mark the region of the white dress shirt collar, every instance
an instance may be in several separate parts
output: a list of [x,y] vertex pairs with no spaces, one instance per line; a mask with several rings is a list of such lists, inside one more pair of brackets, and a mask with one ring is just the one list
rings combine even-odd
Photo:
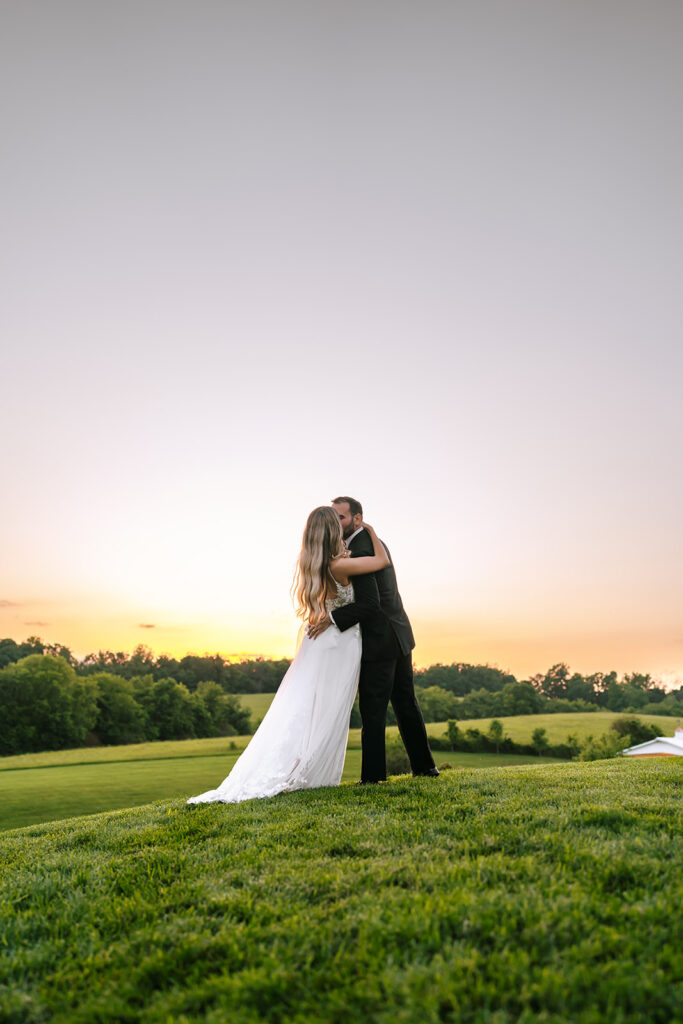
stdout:
[[364,530],[364,526],[361,526],[352,534],[347,538],[346,537],[344,542],[347,548],[348,548],[351,542],[358,534]]

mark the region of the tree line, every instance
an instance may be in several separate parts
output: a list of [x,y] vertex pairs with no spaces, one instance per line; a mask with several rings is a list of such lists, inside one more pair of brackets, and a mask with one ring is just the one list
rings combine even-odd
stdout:
[[[466,664],[435,665],[415,673],[416,692],[426,721],[462,720],[493,717],[606,710],[632,714],[683,715],[683,687],[667,692],[665,688],[648,674],[630,673],[619,679],[616,672],[582,675],[573,671],[564,663],[558,663],[544,673],[519,682],[512,674],[490,666],[474,666]],[[390,709],[389,721],[394,722]]]
[[[680,715],[683,710],[683,686],[669,691],[649,674],[631,672],[619,678],[615,671],[584,674],[573,672],[566,663],[556,663],[546,672],[520,681],[511,673],[492,666],[455,663],[447,665],[437,664],[415,671],[415,683],[428,703],[435,703],[445,693],[464,700],[458,707],[458,718],[471,718],[495,715],[546,713],[597,709],[615,711]],[[105,672],[128,679],[149,675],[156,681],[170,677],[194,693],[202,682],[215,682],[224,692],[233,694],[274,693],[291,662],[287,659],[253,658],[234,662],[218,654],[188,654],[179,659],[163,654],[156,656],[148,646],[140,644],[131,652],[101,650],[78,660],[65,645],[45,643],[36,635],[21,643],[8,638],[0,640],[0,669],[31,654],[50,654],[63,658],[79,677]],[[449,717],[440,707],[438,721]],[[500,696],[491,701],[491,694]]]
[[179,659],[163,654],[155,657],[150,648],[141,644],[135,647],[132,653],[104,650],[88,654],[79,661],[65,645],[44,643],[38,636],[31,636],[21,644],[9,638],[0,640],[0,669],[31,654],[49,654],[63,658],[79,677],[90,676],[103,672],[127,679],[149,675],[156,681],[169,677],[182,684],[191,692],[196,692],[201,682],[215,682],[224,692],[233,694],[260,693],[275,693],[291,661],[287,659],[274,660],[261,657],[232,662],[218,654],[201,656],[188,654]]
[[[101,651],[78,660],[66,646],[46,644],[37,636],[20,643],[8,638],[0,640],[0,756],[49,749],[60,749],[91,744],[115,744],[251,733],[254,724],[236,694],[274,693],[291,662],[287,659],[246,659],[233,663],[219,655],[155,656],[149,648],[140,644],[132,653]],[[669,693],[648,674],[631,673],[618,680],[616,673],[573,674],[565,663],[556,664],[547,672],[519,682],[514,675],[489,665],[438,664],[415,672],[416,691],[426,722],[605,709],[620,712],[683,715],[683,687]],[[357,702],[351,714],[351,727],[361,726]],[[390,706],[387,720],[391,725],[395,720]]]
[[235,695],[228,694],[213,681],[202,681],[194,692],[170,677],[155,679],[150,675],[127,679],[101,671],[81,678],[64,658],[50,654],[30,654],[0,669],[0,756],[94,745],[107,745],[242,734],[249,733],[251,726],[250,714]]
[[[429,735],[430,745],[433,750],[481,753],[535,755],[561,759],[589,761],[617,756],[624,749],[656,737],[659,733],[658,728],[636,718],[620,717],[612,722],[608,732],[596,738],[591,734],[581,741],[576,734],[569,734],[563,742],[552,743],[547,735],[547,730],[540,726],[534,729],[529,743],[515,741],[505,733],[503,723],[496,719],[491,720],[487,732],[473,727],[463,729],[456,720],[448,720],[446,733],[438,737]],[[411,769],[404,747],[395,742],[387,744],[387,771],[391,774],[400,774]]]

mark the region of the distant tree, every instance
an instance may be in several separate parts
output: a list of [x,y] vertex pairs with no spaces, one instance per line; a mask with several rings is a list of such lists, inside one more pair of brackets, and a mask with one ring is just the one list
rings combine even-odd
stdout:
[[415,691],[422,711],[424,720],[428,722],[435,722],[444,721],[455,712],[459,705],[459,700],[450,692],[437,686],[431,686],[424,689],[417,687]]
[[593,683],[599,706],[607,708],[610,694],[615,692],[615,687],[618,692],[617,672],[613,670],[608,673],[597,672],[587,678]]
[[547,697],[565,697],[570,676],[570,668],[564,663],[557,663],[550,668],[544,675],[540,674],[532,677],[530,681],[538,691]]
[[276,660],[261,658],[226,664],[223,679],[221,684],[226,691],[234,693],[275,693],[291,663],[289,659]]
[[543,727],[538,727],[533,730],[532,737],[532,745],[539,757],[549,746],[549,741],[547,737],[547,730]]
[[19,646],[13,639],[8,638],[0,640],[0,669],[3,668],[8,664],[14,663],[19,660],[22,656]]
[[613,757],[620,753],[621,750],[630,745],[630,739],[628,736],[622,737],[612,731],[601,736],[596,739],[591,735],[586,738],[580,752],[579,757],[579,761],[590,761],[604,759]]
[[515,677],[509,673],[488,665],[472,665],[461,663],[449,665],[438,664],[419,670],[415,674],[415,684],[425,688],[436,686],[449,691],[457,696],[463,696],[470,693],[474,690],[484,690],[490,692],[500,691],[508,683],[516,682]]
[[43,654],[51,654],[56,657],[60,657],[70,665],[75,668],[78,663],[70,649],[58,643],[53,644],[44,644]]
[[610,729],[620,737],[629,740],[624,746],[636,745],[656,737],[660,735],[660,730],[655,726],[633,717],[620,717],[611,722]]
[[586,712],[596,712],[599,706],[587,702],[583,700],[570,700],[562,698],[540,698],[544,701],[538,711],[548,714],[552,714]]
[[501,695],[501,706],[497,713],[507,716],[536,714],[540,712],[543,707],[543,699],[530,681],[507,684],[503,689]]
[[598,699],[594,683],[592,677],[585,677],[575,672],[567,682],[565,693],[566,700],[574,701],[581,700],[597,705]]
[[133,743],[142,742],[146,737],[146,718],[142,708],[135,699],[133,686],[130,681],[116,676],[110,673],[95,673],[88,679],[96,688],[97,716],[93,730],[100,742],[106,745]]
[[656,705],[656,713],[670,715],[676,717],[683,717],[683,689],[668,693],[664,699]]
[[576,758],[581,750],[581,743],[576,733],[572,733],[567,736],[565,744],[569,750],[572,758]]
[[468,693],[460,702],[458,709],[459,716],[464,719],[488,717],[490,715],[500,714],[499,704],[496,694],[484,689],[480,689]]
[[79,670],[81,674],[89,674],[100,671],[105,671],[130,678],[134,674],[128,671],[129,656],[124,652],[114,652],[106,650],[100,650],[97,654],[91,653],[87,654],[81,662]]
[[449,720],[447,724],[447,736],[451,751],[452,750],[456,750],[460,737],[460,730],[457,721],[453,720]]
[[489,725],[488,736],[490,740],[496,744],[496,753],[499,752],[500,743],[503,738],[504,729],[502,723],[497,719],[493,719]]
[[469,748],[474,752],[478,752],[485,749],[485,736],[478,728],[472,727],[465,730],[464,738]]
[[196,690],[199,683],[205,681],[218,682],[221,678],[223,663],[221,658],[219,665],[215,663],[212,658],[195,655],[185,655],[179,662],[175,677],[178,681],[182,683],[191,691]]
[[200,735],[245,735],[251,731],[251,718],[249,710],[243,707],[238,698],[232,694],[227,694],[216,682],[206,680],[199,683],[196,695],[205,703],[209,716],[211,732],[206,733]]
[[[197,738],[206,737],[213,737],[219,735],[219,732],[212,720],[211,714],[207,705],[198,692],[189,693],[189,705],[192,715],[192,735]],[[233,731],[229,729],[227,733],[223,733],[223,735],[234,735]],[[186,733],[178,738],[186,739]]]
[[171,677],[178,680],[179,662],[176,658],[164,654],[157,656],[154,672],[155,679],[166,677]]
[[[613,678],[607,678],[603,691],[601,695],[604,706],[611,711],[622,711],[631,704],[629,691],[619,683],[614,672]],[[635,691],[639,696],[641,691]]]
[[134,649],[132,654],[127,662],[127,674],[131,675],[142,675],[153,671],[155,664],[155,658],[152,650],[146,645],[142,644],[138,644]]
[[415,685],[425,689],[431,686],[437,686],[457,695],[464,695],[468,690],[468,686],[461,681],[463,678],[461,670],[466,666],[454,665],[444,665],[439,663],[423,669],[416,669],[415,674]]
[[186,687],[173,679],[167,678],[155,681],[151,675],[132,679],[136,700],[145,711],[147,738],[157,740],[170,740],[192,738],[196,735],[195,722],[196,714],[192,696]]
[[19,645],[22,658],[35,653],[40,654],[44,653],[45,645],[40,637],[31,634],[24,642]]
[[0,671],[0,754],[4,755],[43,750],[52,750],[82,746],[96,719],[97,710],[95,689],[88,681],[78,679],[72,667],[63,659],[52,655],[32,654],[8,665]]

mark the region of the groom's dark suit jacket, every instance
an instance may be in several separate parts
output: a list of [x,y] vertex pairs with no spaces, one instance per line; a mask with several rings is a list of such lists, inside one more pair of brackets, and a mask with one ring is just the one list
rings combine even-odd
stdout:
[[[361,623],[363,644],[362,649],[362,660],[367,661],[393,660],[408,653],[415,645],[412,629],[398,591],[394,567],[392,563],[387,567],[377,572],[352,577],[355,599],[353,603],[333,610],[334,622],[342,632],[357,623]],[[349,544],[352,557],[371,556],[375,553],[368,533],[363,529]],[[385,544],[384,546],[391,561],[391,556]]]

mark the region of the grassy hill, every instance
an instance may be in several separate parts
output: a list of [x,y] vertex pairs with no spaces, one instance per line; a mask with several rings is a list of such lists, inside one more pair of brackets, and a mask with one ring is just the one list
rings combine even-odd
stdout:
[[[44,752],[0,759],[0,831],[36,823],[144,804],[157,799],[187,797],[218,785],[227,774],[249,740],[249,736],[192,740]],[[589,714],[541,715],[501,719],[506,732],[514,739],[528,742],[534,727],[545,726],[551,741],[564,740],[570,731],[582,736],[603,734],[617,715],[609,711]],[[539,762],[537,758],[517,755],[496,755],[435,751],[435,763],[474,768]],[[343,781],[354,781],[360,777],[360,730],[350,730]],[[641,715],[643,720],[657,723],[663,732],[673,733],[674,719]],[[438,736],[445,732],[447,723],[430,723],[427,732]],[[462,723],[463,728],[472,726],[487,730],[491,719]],[[398,739],[398,729],[392,727],[387,730],[388,739]]]
[[[575,733],[581,741],[590,735],[599,736],[609,731],[612,721],[619,718],[637,718],[642,721],[656,726],[662,734],[672,736],[678,721],[672,717],[651,715],[624,715],[610,711],[596,711],[598,712],[580,713],[541,714],[522,716],[499,717],[506,735],[519,742],[530,742],[534,728],[545,727],[550,743],[563,742],[569,733]],[[463,731],[469,728],[478,728],[486,733],[493,718],[489,717],[484,719],[462,720],[458,724]],[[427,728],[428,732],[436,736],[446,731],[447,723],[428,723]]]
[[435,780],[399,778],[377,787],[351,786],[281,795],[268,801],[190,808],[178,800],[14,831],[0,835],[0,1019],[16,1024],[39,1022],[232,1022],[236,1024],[370,1021],[476,1024],[612,1024],[671,1024],[680,1009],[680,910],[675,906],[681,883],[680,759],[670,758],[452,771]]
[[[599,736],[608,731],[612,721],[619,717],[636,717],[643,721],[657,726],[663,735],[672,735],[678,721],[670,716],[658,715],[632,715],[624,716],[612,711],[597,711],[586,713],[543,714],[528,716],[498,717],[505,729],[505,733],[518,742],[530,742],[533,730],[539,726],[545,727],[550,743],[563,742],[569,733],[575,733],[581,740],[590,735]],[[271,703],[274,694],[241,694],[239,699],[251,712],[254,721],[262,719]],[[492,718],[460,720],[460,729],[475,728],[487,731]],[[427,723],[427,730],[431,735],[440,736],[446,731],[447,722]],[[360,729],[350,730],[349,745],[360,745]],[[398,736],[398,728],[389,726],[388,735]]]
[[[0,759],[0,831],[37,823],[145,804],[158,799],[189,796],[217,786],[231,769],[249,737],[230,739],[207,739],[59,751]],[[436,762],[469,767],[478,766],[535,763],[538,758],[515,755],[507,755],[436,752]],[[361,753],[358,746],[349,746],[346,756],[343,781],[356,781],[360,776]]]

